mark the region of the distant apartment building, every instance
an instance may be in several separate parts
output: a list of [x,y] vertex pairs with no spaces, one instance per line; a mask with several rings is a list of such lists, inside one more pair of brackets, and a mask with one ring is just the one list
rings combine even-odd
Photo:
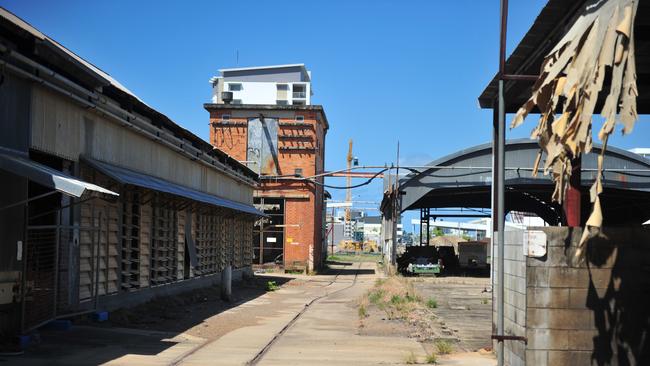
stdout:
[[[381,216],[366,216],[363,220],[363,225],[364,241],[373,241],[376,243],[380,243],[381,237]],[[397,234],[400,235],[400,233]]]
[[319,267],[324,257],[324,201],[326,194],[323,188],[323,177],[309,178],[324,172],[325,138],[329,126],[323,107],[319,105],[311,105],[311,90],[309,73],[302,64],[220,70],[221,76],[211,79],[214,91],[213,103],[203,105],[210,114],[210,140],[213,146],[227,153],[260,175],[261,185],[254,193],[254,204],[269,216],[256,226],[254,234],[254,264],[281,263],[287,268],[303,269],[309,271]]
[[221,75],[213,77],[210,81],[213,89],[212,103],[219,104],[227,103],[236,104],[271,105],[310,105],[312,92],[311,87],[311,72],[306,69],[304,64],[289,64],[281,65],[222,69],[218,71]]

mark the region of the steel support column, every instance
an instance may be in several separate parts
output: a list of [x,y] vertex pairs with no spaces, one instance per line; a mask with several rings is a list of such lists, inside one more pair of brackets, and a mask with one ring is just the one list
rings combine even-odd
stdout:
[[[498,247],[497,282],[497,336],[504,336],[504,258],[505,252],[504,247],[505,243],[504,239],[505,203],[504,195],[505,193],[505,172],[504,168],[505,164],[505,109],[503,97],[503,80],[499,80],[499,110],[497,143],[498,147],[497,161],[498,169],[498,180],[495,182],[497,190],[497,211],[496,216],[498,220],[497,223],[497,243]],[[502,338],[498,343],[498,366],[504,365],[504,344]]]
[[425,214],[426,228],[426,245],[429,246],[430,244],[430,234],[431,236],[430,227],[430,208],[426,208],[425,210],[426,216]]
[[582,225],[581,218],[581,164],[582,158],[578,157],[571,160],[572,172],[563,202],[563,208],[565,216],[566,224],[569,227],[578,227]]
[[[497,221],[496,225],[497,229],[497,233],[496,237],[498,246],[497,283],[497,336],[502,337],[498,340],[497,355],[498,366],[504,366],[504,345],[503,341],[504,331],[504,241],[505,200],[504,198],[505,162],[505,115],[504,84],[503,75],[505,74],[506,52],[507,19],[508,11],[508,0],[500,0],[500,38],[499,61],[498,107],[498,122],[497,135],[493,144],[498,146],[496,161],[498,166],[495,170],[496,174],[496,181],[493,182],[493,186],[496,185],[496,201],[497,205],[496,214]],[[495,211],[493,206],[492,213]]]

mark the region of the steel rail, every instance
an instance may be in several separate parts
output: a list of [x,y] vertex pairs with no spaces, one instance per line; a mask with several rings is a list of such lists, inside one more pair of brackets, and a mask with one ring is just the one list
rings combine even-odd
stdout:
[[[264,348],[257,353],[255,357],[245,364],[248,365],[257,365],[268,352],[271,348],[293,325],[313,304],[327,297],[348,289],[356,285],[358,274],[362,263],[359,264],[352,283],[351,284],[333,292],[322,295],[311,300],[311,301],[304,305],[303,309],[286,324],[267,344]],[[329,286],[335,283],[341,273],[339,272],[331,282],[327,285],[323,287]]]

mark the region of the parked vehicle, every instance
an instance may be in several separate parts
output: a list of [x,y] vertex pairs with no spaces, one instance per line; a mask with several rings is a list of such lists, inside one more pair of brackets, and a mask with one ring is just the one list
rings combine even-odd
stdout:
[[489,268],[488,255],[489,246],[487,242],[481,241],[458,242],[458,261],[460,268],[469,269],[485,269]]

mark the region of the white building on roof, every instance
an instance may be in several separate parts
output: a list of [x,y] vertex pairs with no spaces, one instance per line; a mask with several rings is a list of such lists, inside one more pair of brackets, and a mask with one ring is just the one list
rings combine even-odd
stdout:
[[310,105],[312,93],[311,84],[311,72],[307,70],[304,64],[287,64],[281,65],[220,69],[219,76],[212,77],[210,81],[212,88],[212,102],[219,104],[227,103],[238,104],[279,105]]

